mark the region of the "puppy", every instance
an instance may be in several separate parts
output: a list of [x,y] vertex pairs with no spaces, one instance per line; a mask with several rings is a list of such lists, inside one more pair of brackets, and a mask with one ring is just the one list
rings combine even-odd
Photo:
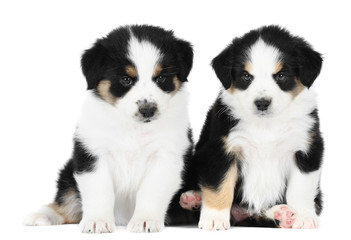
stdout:
[[209,111],[197,145],[193,164],[197,170],[201,192],[191,191],[182,194],[180,204],[189,209],[202,203],[199,227],[208,230],[230,228],[230,215],[235,224],[250,226],[277,226],[291,228],[314,228],[318,226],[318,217],[322,208],[321,192],[319,186],[324,145],[319,128],[319,121],[315,94],[310,88],[320,72],[322,64],[321,55],[317,52],[303,39],[292,35],[287,31],[277,26],[267,26],[250,32],[239,38],[235,38],[212,62],[213,69],[224,87],[217,99]]
[[127,229],[132,232],[155,232],[163,230],[167,210],[173,196],[180,187],[185,158],[191,155],[192,143],[187,111],[188,95],[186,89],[187,78],[192,66],[193,52],[189,43],[174,36],[172,31],[167,31],[157,27],[142,25],[133,25],[115,29],[105,37],[97,40],[94,45],[83,54],[81,62],[82,69],[87,81],[88,93],[80,115],[74,137],[74,147],[72,156],[61,171],[57,183],[57,193],[54,201],[37,212],[28,216],[25,221],[25,225],[48,225],[72,223],[79,223],[80,231],[88,233],[103,233],[115,231],[115,225],[127,225]]

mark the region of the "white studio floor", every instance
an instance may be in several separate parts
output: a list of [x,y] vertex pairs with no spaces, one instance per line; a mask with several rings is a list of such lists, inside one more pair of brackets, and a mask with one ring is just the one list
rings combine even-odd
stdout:
[[[14,236],[19,237],[13,239],[23,239],[23,238],[40,240],[41,239],[103,239],[182,239],[222,239],[283,239],[287,240],[292,239],[316,239],[322,237],[333,237],[333,232],[323,228],[312,230],[273,229],[261,228],[246,228],[232,227],[231,229],[224,231],[215,231],[211,232],[198,229],[194,227],[168,227],[163,231],[159,233],[129,233],[123,227],[118,228],[114,233],[104,234],[86,234],[80,233],[77,225],[63,225],[61,226],[33,227],[26,227],[22,226],[15,234]],[[337,234],[338,239],[343,239],[343,235],[347,240],[347,236],[342,234]]]

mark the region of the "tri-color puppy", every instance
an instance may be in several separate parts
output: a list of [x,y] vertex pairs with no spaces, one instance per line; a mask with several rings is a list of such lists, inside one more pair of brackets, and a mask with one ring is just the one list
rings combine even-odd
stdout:
[[[317,52],[303,39],[292,35],[287,31],[277,26],[268,26],[250,32],[239,38],[235,38],[212,62],[213,69],[224,87],[209,112],[199,140],[196,146],[194,163],[197,169],[202,196],[202,203],[199,227],[207,230],[230,228],[230,215],[236,225],[249,225],[274,226],[298,228],[314,228],[318,226],[318,217],[322,208],[320,185],[321,166],[324,146],[319,127],[319,121],[315,94],[310,88],[320,72],[322,64],[321,55]],[[201,200],[200,192],[188,191],[181,196],[181,203],[184,208],[190,208],[195,205],[200,206]]]
[[74,135],[74,147],[72,157],[60,172],[57,184],[57,194],[53,203],[46,206],[37,212],[28,216],[24,223],[28,225],[47,225],[71,223],[78,223],[82,232],[101,233],[114,231],[116,225],[127,225],[128,230],[134,232],[154,232],[163,230],[167,210],[172,197],[181,186],[181,177],[185,160],[192,152],[192,142],[188,119],[186,81],[192,66],[193,54],[191,45],[186,41],[176,38],[171,31],[166,31],[158,27],[133,25],[118,28],[95,42],[92,48],[85,51],[81,59],[82,70],[86,78],[89,90]]

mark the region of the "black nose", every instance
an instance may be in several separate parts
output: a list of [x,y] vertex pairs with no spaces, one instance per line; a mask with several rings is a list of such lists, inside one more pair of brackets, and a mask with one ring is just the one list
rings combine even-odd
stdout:
[[268,108],[271,102],[271,100],[269,99],[268,99],[263,98],[259,99],[254,102],[256,106],[259,111],[266,111]]
[[140,106],[139,111],[145,119],[146,118],[152,118],[150,117],[154,116],[155,113],[157,109],[155,106],[143,106],[145,107],[141,107]]

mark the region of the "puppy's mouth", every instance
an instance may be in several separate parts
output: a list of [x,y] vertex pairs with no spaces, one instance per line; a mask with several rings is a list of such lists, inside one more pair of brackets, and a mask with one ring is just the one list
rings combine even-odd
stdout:
[[147,118],[140,117],[139,120],[140,121],[144,123],[149,123],[157,119],[157,117]]
[[135,113],[137,114],[134,114],[134,117],[135,121],[142,123],[149,123],[154,121],[157,120],[157,116],[150,117],[146,118],[139,114],[140,113]]
[[158,119],[159,113],[159,111],[157,111],[151,116],[144,116],[146,115],[139,113],[141,112],[137,112],[134,114],[134,118],[137,122],[144,123],[149,123]]
[[254,113],[257,117],[264,118],[269,118],[273,117],[273,113],[272,112],[267,110],[268,111],[256,111],[258,110],[254,111]]

